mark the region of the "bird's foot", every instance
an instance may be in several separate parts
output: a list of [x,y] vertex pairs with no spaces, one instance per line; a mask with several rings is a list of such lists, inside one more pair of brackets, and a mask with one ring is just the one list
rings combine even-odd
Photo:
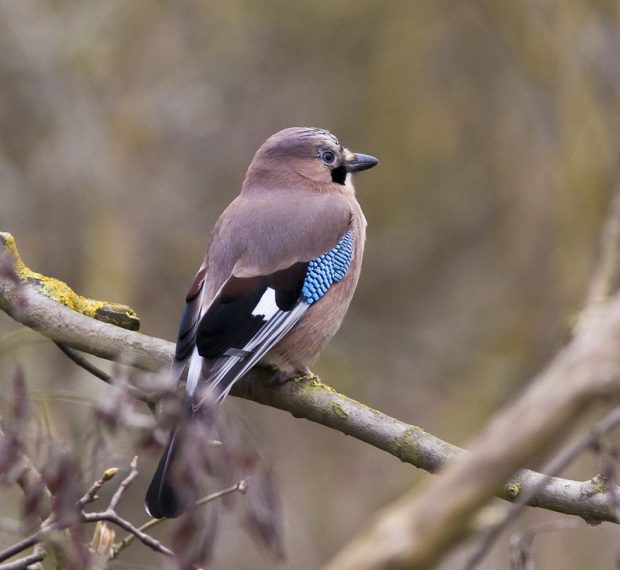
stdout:
[[305,370],[289,371],[285,371],[277,369],[274,369],[268,380],[269,384],[273,386],[278,386],[290,381],[298,382],[299,381],[308,379],[312,379],[316,376],[307,368]]

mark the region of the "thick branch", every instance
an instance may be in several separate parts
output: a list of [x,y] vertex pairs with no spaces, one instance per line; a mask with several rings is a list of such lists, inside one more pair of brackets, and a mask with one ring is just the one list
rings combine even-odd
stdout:
[[[535,378],[523,395],[499,412],[470,446],[472,452],[448,467],[445,476],[432,482],[420,495],[410,493],[383,512],[365,532],[354,539],[329,565],[327,569],[377,570],[387,568],[427,568],[440,558],[451,544],[457,541],[476,512],[516,469],[533,460],[552,455],[554,444],[566,434],[582,414],[594,404],[617,396],[620,390],[620,294],[618,290],[620,275],[620,183],[616,189],[600,240],[598,260],[590,281],[585,308],[580,315],[572,342],[556,356],[547,368]],[[518,502],[531,505],[530,496],[536,497],[539,490],[535,487],[524,491]],[[618,490],[614,487],[607,490],[611,503],[617,502]],[[610,428],[616,423],[613,414],[594,429],[604,429],[608,419]],[[506,524],[517,514],[513,511]],[[486,543],[479,552],[483,556]],[[500,532],[501,526],[496,529],[495,536]]]
[[[442,477],[435,479],[421,492],[411,492],[383,512],[369,529],[357,538],[327,567],[331,570],[401,568],[429,568],[459,535],[470,517],[524,464],[551,452],[558,440],[566,435],[567,430],[593,403],[612,399],[620,390],[620,295],[609,302],[589,310],[583,317],[572,341],[531,384],[522,396],[496,415],[468,448],[472,451],[447,468]],[[609,520],[616,519],[612,512],[608,512]]]
[[[462,450],[427,433],[420,428],[400,421],[338,393],[315,378],[303,378],[277,386],[269,382],[269,372],[255,368],[233,390],[233,395],[245,398],[290,412],[294,416],[308,419],[349,435],[394,455],[405,462],[434,473],[461,454]],[[62,305],[43,295],[38,288],[30,283],[5,277],[0,272],[0,307],[16,320],[55,340],[77,349],[109,359],[117,359],[148,369],[154,370],[170,364],[175,347],[171,343],[97,321]],[[558,478],[547,478],[541,474],[526,470],[520,471],[513,480],[502,488],[502,484],[517,470],[510,468],[501,483],[494,483],[491,489],[504,499],[513,500],[522,492],[535,486],[541,488],[528,504],[578,516],[590,521],[615,521],[614,509],[606,493],[596,481],[579,482]],[[543,394],[545,402],[559,398],[571,388],[568,384],[557,394]],[[579,357],[564,366],[569,377],[571,366],[579,367]],[[508,427],[512,433],[521,422],[520,417]],[[620,327],[620,315],[614,314],[613,325]],[[620,357],[620,351],[615,351],[614,362]],[[608,365],[608,360],[602,359],[600,365]],[[590,347],[590,352],[597,350],[595,345]],[[583,354],[589,360],[592,354]],[[580,345],[579,351],[587,348]],[[570,413],[572,406],[565,411]]]

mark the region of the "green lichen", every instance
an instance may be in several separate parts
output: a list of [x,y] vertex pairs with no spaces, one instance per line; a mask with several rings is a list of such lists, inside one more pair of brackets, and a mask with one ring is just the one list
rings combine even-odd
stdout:
[[521,492],[522,485],[521,481],[516,480],[508,484],[505,488],[506,493],[510,498],[515,499],[518,497]]
[[597,474],[590,480],[593,486],[593,490],[592,494],[600,494],[607,493],[607,480],[603,475]]
[[305,390],[311,390],[318,389],[334,393],[338,393],[334,389],[327,385],[321,382],[319,377],[313,373],[309,373],[307,374],[295,377],[292,380],[294,383],[299,385]]
[[348,419],[348,413],[337,403],[335,402],[331,404],[331,409],[334,414],[341,419],[345,420]]
[[110,323],[131,330],[138,330],[140,323],[138,316],[131,308],[125,305],[90,299],[82,296],[73,291],[67,284],[57,279],[49,277],[33,271],[24,264],[18,251],[14,237],[10,234],[0,231],[0,241],[12,259],[14,273],[21,281],[34,284],[43,295],[71,309],[101,321]]
[[401,435],[394,438],[387,444],[387,450],[402,461],[415,465],[417,464],[419,456],[419,449],[412,436],[416,433],[416,428],[412,428],[404,431]]

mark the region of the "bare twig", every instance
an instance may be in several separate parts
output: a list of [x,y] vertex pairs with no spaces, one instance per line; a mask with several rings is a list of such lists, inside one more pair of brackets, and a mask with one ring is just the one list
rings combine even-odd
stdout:
[[113,511],[117,507],[123,494],[138,475],[137,464],[138,457],[136,455],[132,460],[130,464],[130,473],[125,477],[112,497],[110,501],[108,509]]
[[1,551],[0,552],[0,562],[3,562],[30,548],[31,548],[41,540],[45,532],[42,527],[41,529],[25,538]]
[[[611,431],[620,424],[620,408],[616,408],[602,419],[593,429],[557,458],[544,470],[550,477],[559,475],[596,441],[603,435]],[[513,524],[528,504],[547,482],[544,478],[539,483],[520,495],[504,518],[487,532],[480,545],[466,565],[463,570],[472,570],[479,565],[503,531]],[[616,488],[612,486],[614,493]]]
[[76,364],[91,374],[109,384],[113,383],[111,376],[94,365],[87,360],[77,352],[60,342],[54,341],[57,347],[71,360]]
[[84,495],[80,498],[79,503],[80,508],[95,501],[98,499],[97,493],[105,483],[111,480],[118,472],[118,468],[108,468],[103,474],[101,478],[94,482]]
[[[147,546],[158,552],[170,556],[175,555],[172,551],[157,540],[147,534],[125,519],[119,516],[115,510],[128,487],[134,481],[138,474],[137,465],[137,456],[130,462],[130,472],[122,481],[112,497],[108,506],[104,511],[92,513],[81,512],[81,520],[87,523],[105,521],[117,525],[133,535]],[[97,489],[106,481],[106,474],[102,478],[92,486],[80,501],[91,502],[96,496]]]
[[[85,523],[108,522],[120,527],[154,550],[168,556],[175,555],[171,550],[119,515],[115,510],[128,487],[138,475],[137,466],[137,457],[134,457],[130,465],[130,472],[122,481],[112,497],[106,509],[99,512],[87,513],[82,509],[87,505],[97,500],[97,493],[104,484],[112,479],[118,470],[114,468],[106,470],[101,478],[94,483],[78,501],[81,521]],[[47,534],[57,530],[64,530],[67,526],[60,524],[53,514],[44,521],[36,532],[0,552],[0,563],[44,541]]]
[[[44,546],[40,543],[33,548],[33,556],[37,555],[41,557],[42,561],[32,563],[28,566],[28,570],[44,570],[41,563],[47,556],[47,552]],[[59,562],[62,558],[58,557],[59,549],[55,546],[53,549],[53,553],[56,557],[56,560]]]
[[106,510],[106,511],[94,513],[83,513],[82,518],[83,522],[90,523],[94,522],[105,521],[116,525],[133,535],[145,545],[158,552],[167,556],[174,556],[174,552],[160,542],[149,535],[143,532],[137,527],[125,519],[121,517],[113,511]]
[[42,553],[35,553],[19,559],[5,564],[0,564],[0,570],[20,570],[25,569],[43,560],[46,554]]
[[[211,494],[199,500],[196,504],[196,506],[202,506],[225,496],[236,492],[245,493],[246,487],[246,482],[243,479],[236,484],[228,488]],[[123,540],[114,547],[112,558],[116,558],[124,550],[134,542],[136,538],[136,533],[130,533]],[[160,519],[152,519],[139,527],[140,532],[144,532],[148,531],[169,519],[162,518]]]

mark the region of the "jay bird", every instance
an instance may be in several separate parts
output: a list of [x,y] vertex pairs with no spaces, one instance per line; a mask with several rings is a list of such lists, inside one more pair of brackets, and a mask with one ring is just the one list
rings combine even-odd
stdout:
[[[288,128],[271,136],[257,151],[247,171],[240,193],[224,211],[215,225],[205,258],[189,290],[179,328],[172,373],[178,381],[187,368],[187,417],[191,418],[205,401],[219,402],[225,398],[234,384],[259,362],[276,370],[281,380],[308,373],[309,366],[340,326],[351,300],[359,278],[365,239],[366,221],[355,194],[350,174],[376,166],[379,160],[369,155],[350,152],[328,131],[316,128]],[[146,495],[146,510],[155,518],[179,516],[187,503],[175,483],[174,462],[180,437],[178,425],[174,428]]]

